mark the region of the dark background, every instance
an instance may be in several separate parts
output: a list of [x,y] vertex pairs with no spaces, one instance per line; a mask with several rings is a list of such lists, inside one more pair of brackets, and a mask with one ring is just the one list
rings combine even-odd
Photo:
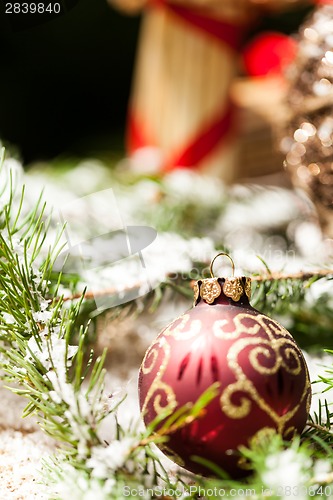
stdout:
[[63,15],[47,22],[17,30],[2,11],[0,18],[0,97],[0,138],[16,146],[25,163],[38,159],[51,158],[69,150],[72,154],[85,154],[86,150],[98,148],[98,144],[110,135],[110,140],[117,143],[117,147],[122,147],[120,138],[126,117],[127,101],[129,95],[139,22],[139,18],[125,16],[112,9],[105,0],[79,0],[75,6]]
[[[14,146],[25,164],[38,160],[50,159],[65,154],[77,156],[98,155],[98,151],[106,147],[123,155],[123,136],[140,20],[138,16],[134,17],[125,16],[111,8],[105,0],[62,0],[63,11],[61,16],[39,18],[35,16],[16,18],[4,14],[4,0],[0,0],[0,73],[0,138],[10,148]],[[266,29],[276,29],[289,33],[295,31],[308,9],[303,9],[296,12],[267,16],[254,28],[253,33]]]

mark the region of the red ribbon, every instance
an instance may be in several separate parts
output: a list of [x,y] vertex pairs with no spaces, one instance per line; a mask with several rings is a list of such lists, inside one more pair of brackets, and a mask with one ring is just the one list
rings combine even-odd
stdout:
[[[230,102],[228,106],[223,112],[220,112],[195,135],[183,148],[165,158],[162,167],[163,171],[171,170],[176,167],[187,168],[198,167],[203,160],[224,140],[227,134],[232,129],[234,113],[234,107]],[[155,147],[156,142],[150,139],[148,132],[144,131],[144,128],[131,112],[128,120],[127,139],[128,151],[134,151],[149,146]]]
[[126,145],[129,152],[133,152],[141,148],[148,147],[146,146],[156,147],[156,142],[149,134],[144,128],[143,122],[139,121],[133,110],[130,110],[127,120],[127,130]]
[[199,165],[204,158],[217,146],[230,130],[233,120],[233,115],[234,107],[230,102],[228,107],[221,112],[209,123],[199,131],[185,147],[178,154],[176,154],[166,163],[165,168],[167,170],[177,167],[186,167],[188,168]]
[[217,19],[208,15],[203,13],[200,9],[190,9],[181,5],[167,2],[163,0],[152,0],[151,4],[158,7],[165,8],[179,17],[183,21],[211,36],[219,41],[227,44],[231,48],[235,50],[239,49],[242,43],[244,35],[244,25],[240,24],[235,24],[227,22],[221,19]]

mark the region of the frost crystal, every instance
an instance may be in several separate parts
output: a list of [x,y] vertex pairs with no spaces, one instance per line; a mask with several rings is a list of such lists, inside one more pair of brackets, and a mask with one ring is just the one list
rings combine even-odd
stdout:
[[[262,476],[262,478],[265,484],[274,491],[278,490],[284,492],[303,486],[310,478],[310,470],[312,462],[308,457],[292,449],[288,449],[277,453],[269,455],[265,460],[266,469]],[[298,500],[307,499],[306,493],[302,493],[302,488],[300,488]],[[286,492],[286,496],[282,495],[281,499],[283,500],[289,498]]]
[[102,483],[99,479],[89,478],[84,472],[76,470],[75,468],[68,464],[66,464],[59,478],[59,475],[53,479],[54,483],[47,485],[47,494],[49,497],[50,489],[57,495],[57,498],[76,500],[109,500],[117,497],[110,493],[114,493],[115,485],[115,480],[111,478]]
[[327,482],[328,476],[333,473],[332,472],[332,466],[330,462],[327,460],[321,459],[317,461],[316,462],[314,466],[314,474],[313,481],[318,483],[322,483]]
[[45,323],[44,324],[50,321],[52,317],[53,314],[52,311],[36,311],[38,312],[34,312],[32,316],[33,316],[34,321],[41,323]]
[[95,447],[92,451],[92,456],[87,462],[87,466],[92,468],[92,476],[100,478],[106,478],[110,475],[110,471],[114,471],[124,465],[134,446],[138,442],[134,438],[128,437],[120,441],[118,440],[113,441],[108,447]]
[[48,328],[44,329],[38,342],[34,336],[30,338],[27,345],[27,351],[25,359],[31,363],[35,363],[36,359],[48,370],[54,367],[56,370],[63,371],[66,366],[70,366],[70,361],[76,353],[78,348],[77,346],[67,346],[65,339],[56,337],[60,330],[58,326],[51,332]]
[[16,322],[15,318],[10,314],[8,313],[3,313],[3,319],[6,324],[15,324]]

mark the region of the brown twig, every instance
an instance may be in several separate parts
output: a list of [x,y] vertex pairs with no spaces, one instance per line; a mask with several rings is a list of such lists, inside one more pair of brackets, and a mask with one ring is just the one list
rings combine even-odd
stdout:
[[83,295],[87,300],[105,296],[115,295],[120,293],[129,292],[139,288],[143,284],[139,282],[135,284],[134,285],[125,287],[120,290],[115,287],[108,288],[100,290],[92,291],[87,291],[85,294],[81,293],[77,293],[67,297],[64,297],[64,302],[67,301],[81,299]]
[[[301,271],[297,273],[268,273],[261,275],[255,276],[251,276],[252,281],[262,282],[263,281],[286,280],[286,279],[295,280],[300,280],[305,281],[316,276],[321,277],[332,275],[333,277],[333,270],[329,269],[327,270],[323,269],[318,271],[310,272],[305,272]],[[87,291],[84,295],[87,300],[93,299],[99,297],[115,295],[119,294],[120,290],[114,287],[93,291]],[[138,282],[131,286],[125,287],[121,289],[121,292],[130,292],[141,287],[142,283]],[[77,293],[70,296],[64,298],[64,301],[77,300],[82,298],[83,294],[81,293]],[[195,280],[192,280],[190,287],[194,284]]]
[[331,434],[333,434],[331,430],[326,427],[323,426],[319,424],[315,423],[311,421],[307,421],[307,426],[311,427],[317,430]]
[[311,278],[318,276],[322,277],[326,276],[331,275],[333,276],[333,270],[329,269],[327,270],[323,269],[325,270],[321,270],[310,272],[305,272],[301,271],[297,273],[290,273],[292,274],[284,273],[268,273],[263,275],[257,276],[251,276],[252,281],[265,281],[284,280],[288,279],[295,280],[300,280],[305,281]]

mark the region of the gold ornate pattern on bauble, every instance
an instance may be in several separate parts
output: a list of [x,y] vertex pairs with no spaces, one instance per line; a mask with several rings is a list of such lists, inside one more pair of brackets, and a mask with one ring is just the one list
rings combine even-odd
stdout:
[[215,321],[212,326],[215,337],[228,340],[229,339],[237,339],[241,334],[254,335],[258,334],[261,328],[268,334],[268,338],[270,338],[268,332],[272,332],[277,336],[287,337],[293,342],[293,338],[289,332],[281,325],[272,319],[262,314],[239,313],[234,317],[232,319],[232,323],[230,326],[235,328],[228,328],[226,332],[224,328],[231,320],[224,319]]
[[[288,426],[288,422],[292,419],[306,399],[306,404],[309,409],[311,397],[309,393],[310,382],[305,362],[302,363],[302,354],[290,333],[276,321],[261,314],[241,313],[228,320],[216,320],[212,325],[212,333],[215,338],[234,341],[229,347],[227,353],[227,367],[234,373],[235,381],[223,389],[220,398],[220,409],[228,418],[240,420],[247,417],[255,405],[267,414],[273,421],[279,433],[285,435],[292,434],[295,430],[293,426]],[[148,374],[153,370],[159,358],[158,349],[163,351],[163,358],[156,376],[147,394],[142,408],[144,413],[150,400],[154,398],[153,406],[157,416],[167,406],[173,409],[177,406],[175,394],[172,388],[162,380],[171,356],[171,349],[166,337],[172,337],[177,340],[194,338],[202,333],[203,326],[202,321],[198,319],[190,321],[190,315],[186,314],[179,318],[179,324],[174,327],[174,322],[162,332],[147,352],[142,364],[142,374]],[[278,374],[281,370],[291,376],[297,377],[304,368],[305,372],[304,386],[301,390],[301,395],[297,404],[290,409],[286,408],[281,414],[274,410],[258,392],[255,380],[251,380],[242,367],[239,359],[241,355],[244,363],[244,354],[248,357],[249,362],[248,366],[254,370],[254,375],[270,377]],[[161,405],[162,396],[166,399],[167,405]],[[255,336],[260,332],[260,336]]]
[[[243,419],[250,413],[252,405],[255,404],[273,420],[279,433],[284,434],[292,432],[292,428],[286,428],[287,424],[297,412],[300,406],[307,397],[310,385],[309,376],[307,370],[303,389],[298,404],[282,415],[276,412],[260,395],[253,382],[246,375],[238,360],[242,352],[249,348],[249,365],[260,375],[275,375],[282,369],[292,376],[297,376],[301,373],[302,367],[301,361],[302,355],[289,332],[273,320],[261,315],[239,314],[233,319],[235,328],[233,338],[237,338],[241,334],[246,333],[252,336],[238,339],[230,348],[227,355],[228,366],[234,373],[236,381],[228,386],[222,393],[220,399],[222,412],[232,419]],[[231,333],[227,332],[228,337],[223,336],[221,325],[216,325],[214,330],[219,338],[230,338]],[[251,337],[261,329],[266,333],[267,338]],[[245,317],[252,320],[254,324],[247,328],[242,321]],[[232,401],[237,392],[242,394],[240,404]],[[271,365],[269,366],[263,365],[263,359]]]
[[186,340],[192,338],[196,336],[200,333],[202,326],[202,322],[199,320],[192,320],[188,326],[190,316],[189,314],[185,314],[179,318],[179,324],[174,328],[175,321],[170,325],[160,334],[158,338],[171,336],[178,340]]
[[[143,415],[146,412],[147,406],[150,400],[154,397],[153,406],[157,416],[158,415],[167,409],[173,410],[177,405],[176,397],[173,390],[169,385],[162,381],[162,378],[164,374],[170,358],[170,346],[164,337],[157,339],[146,353],[142,363],[141,368],[143,374],[149,374],[154,369],[159,357],[159,352],[163,351],[163,358],[156,376],[150,387],[143,405],[142,410]],[[166,404],[162,406],[161,402],[163,395],[166,400]]]

